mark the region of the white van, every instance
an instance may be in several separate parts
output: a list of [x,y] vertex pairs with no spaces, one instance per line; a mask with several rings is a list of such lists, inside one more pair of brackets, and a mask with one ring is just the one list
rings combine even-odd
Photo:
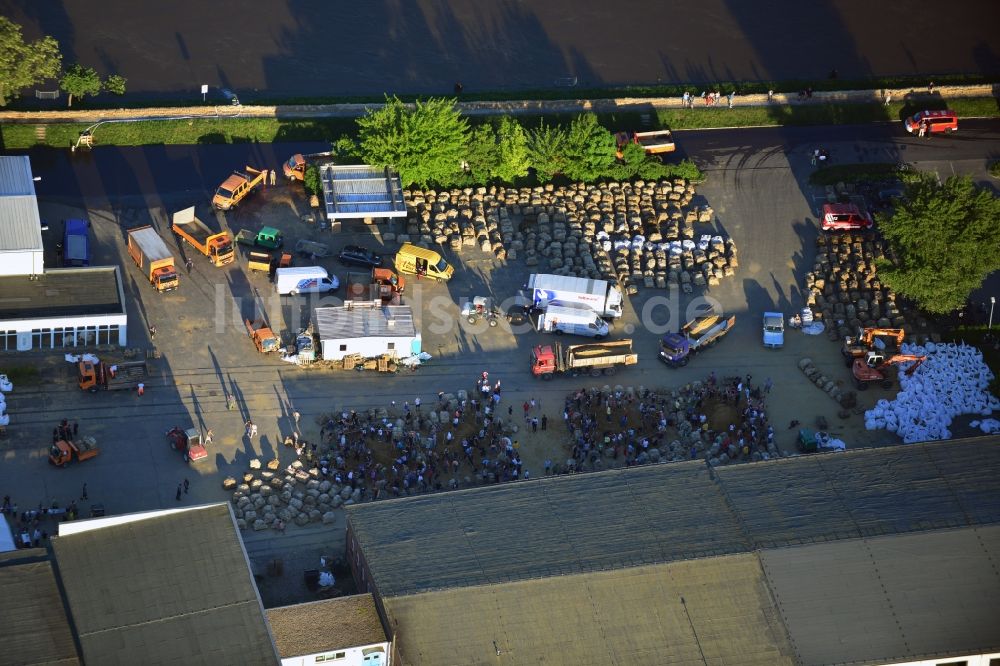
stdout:
[[586,307],[577,307],[549,305],[547,309],[538,316],[536,330],[554,333],[558,335],[565,334],[577,335],[602,339],[609,334],[609,324],[594,311]]
[[339,288],[339,280],[335,275],[330,276],[324,268],[317,266],[309,267],[290,267],[278,268],[275,273],[275,285],[278,295],[290,295],[320,293],[331,293]]

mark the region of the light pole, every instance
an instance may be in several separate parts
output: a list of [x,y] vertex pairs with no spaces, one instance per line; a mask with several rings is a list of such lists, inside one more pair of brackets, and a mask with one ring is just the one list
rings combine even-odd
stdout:
[[992,327],[992,323],[994,307],[996,300],[996,296],[991,296],[990,300],[991,304],[990,311],[988,328],[991,332]]

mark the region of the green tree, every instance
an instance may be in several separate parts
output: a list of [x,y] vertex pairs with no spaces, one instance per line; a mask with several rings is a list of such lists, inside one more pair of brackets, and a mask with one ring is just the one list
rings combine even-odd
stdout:
[[955,176],[940,184],[934,179],[925,178],[907,185],[905,198],[897,203],[895,211],[890,215],[879,214],[876,219],[883,236],[890,242],[895,254],[896,261],[882,260],[877,267],[880,280],[897,292],[914,300],[926,311],[941,314],[950,312],[963,306],[971,292],[978,288],[989,274],[1000,269],[1000,252],[996,251],[996,231],[1000,224],[1000,202],[988,189],[977,187],[969,176]]
[[97,95],[101,89],[101,83],[100,78],[95,70],[75,63],[64,73],[60,81],[60,88],[68,94],[68,106],[71,107],[74,96],[81,99],[88,95]]
[[498,170],[500,157],[496,133],[492,124],[487,123],[473,128],[468,137],[465,159],[465,170],[468,175],[467,184],[478,184],[485,183],[492,179]]
[[527,136],[527,152],[530,165],[535,171],[537,179],[542,182],[547,182],[552,180],[554,176],[563,173],[566,165],[567,135],[565,129],[559,126],[549,126],[543,122],[539,127],[529,132]]
[[344,133],[332,143],[331,150],[338,164],[351,164],[356,163],[361,160],[359,153],[359,147],[357,141],[352,137]]
[[307,167],[303,176],[303,183],[306,193],[313,195],[317,195],[321,192],[322,188],[321,180],[319,170],[314,164]]
[[20,90],[57,76],[62,64],[58,43],[54,38],[47,36],[29,43],[25,42],[22,36],[22,27],[0,15],[0,108],[19,95]]
[[126,90],[127,80],[126,78],[116,74],[113,74],[108,76],[102,84],[102,90],[121,96],[125,94]]
[[467,149],[468,122],[460,116],[453,100],[440,98],[417,102],[411,109],[395,97],[387,97],[385,107],[371,111],[357,120],[361,155],[369,164],[392,167],[399,172],[404,185],[416,184],[423,185],[434,184],[446,186],[458,181],[463,175],[462,165]]
[[522,126],[516,120],[509,116],[503,116],[500,121],[496,131],[496,137],[498,153],[498,162],[493,174],[497,178],[505,182],[511,182],[528,174],[530,165],[527,136]]
[[583,181],[591,181],[606,176],[616,157],[616,143],[612,133],[599,124],[596,114],[582,114],[573,120],[567,133],[564,173],[571,179]]

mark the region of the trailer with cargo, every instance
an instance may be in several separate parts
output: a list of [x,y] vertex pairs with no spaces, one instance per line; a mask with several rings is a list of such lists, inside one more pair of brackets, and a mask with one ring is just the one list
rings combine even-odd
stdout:
[[175,260],[164,242],[153,226],[147,225],[128,230],[127,235],[127,247],[128,253],[150,283],[158,291],[163,292],[177,289],[179,282],[179,276],[175,267]]
[[560,343],[533,347],[531,354],[531,369],[533,376],[549,381],[557,373],[588,373],[592,376],[614,375],[618,368],[633,365],[638,362],[638,355],[634,353],[631,339],[565,346]]
[[546,274],[531,274],[525,287],[525,297],[535,309],[544,310],[551,305],[564,306],[583,306],[589,308],[602,317],[613,318],[622,317],[624,296],[618,285],[604,280],[595,280],[570,276]]

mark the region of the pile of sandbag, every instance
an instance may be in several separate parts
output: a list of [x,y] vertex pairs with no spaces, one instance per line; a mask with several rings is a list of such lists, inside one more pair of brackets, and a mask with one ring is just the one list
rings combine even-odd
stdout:
[[900,353],[927,357],[911,376],[906,373],[909,364],[900,365],[899,378],[901,389],[893,401],[879,400],[875,407],[865,413],[865,425],[868,430],[885,429],[896,433],[907,443],[944,439],[952,437],[949,427],[956,416],[967,414],[989,416],[1000,407],[1000,400],[990,394],[988,387],[994,376],[983,360],[982,352],[977,348],[962,344],[936,344],[929,341],[925,346],[904,344]]

